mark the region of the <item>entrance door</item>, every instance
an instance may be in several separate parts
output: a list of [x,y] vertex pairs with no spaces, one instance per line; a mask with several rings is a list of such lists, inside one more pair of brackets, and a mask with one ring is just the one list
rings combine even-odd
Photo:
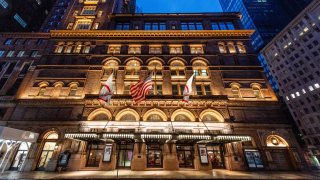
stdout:
[[118,157],[118,164],[117,164],[119,168],[130,168],[131,166],[131,162],[133,155],[133,144],[122,144],[118,146],[119,150]]
[[56,145],[56,142],[45,142],[42,153],[41,154],[37,167],[37,170],[45,170],[45,168],[46,166],[53,154],[55,145]]
[[179,163],[179,167],[188,168],[193,168],[193,163],[194,155],[193,146],[177,145],[177,154]]
[[290,164],[289,164],[287,155],[285,151],[286,150],[273,150],[271,153],[272,159],[274,164],[278,165],[277,166],[276,170],[291,170]]
[[223,147],[222,147],[218,145],[216,146],[207,146],[207,150],[209,159],[209,161],[212,165],[212,168],[215,169],[219,169],[224,168],[224,158],[223,160],[224,155],[223,151]]
[[162,146],[161,146],[158,144],[149,144],[151,145],[147,145],[147,166],[150,167],[161,167],[163,166],[162,161]]
[[10,170],[16,171],[19,170],[25,160],[31,143],[22,142],[20,145],[18,150],[16,154],[14,159],[13,160],[11,165]]

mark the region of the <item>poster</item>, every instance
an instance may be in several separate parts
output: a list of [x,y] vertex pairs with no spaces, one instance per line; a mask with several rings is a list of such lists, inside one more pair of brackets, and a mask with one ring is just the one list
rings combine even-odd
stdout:
[[111,160],[112,148],[112,144],[106,144],[104,151],[103,157],[103,161],[106,162],[110,162]]
[[207,164],[208,162],[207,150],[205,146],[206,145],[198,145],[199,154],[201,163],[203,164]]
[[249,168],[252,169],[260,169],[264,168],[263,162],[259,151],[257,150],[245,150],[245,155],[247,162]]

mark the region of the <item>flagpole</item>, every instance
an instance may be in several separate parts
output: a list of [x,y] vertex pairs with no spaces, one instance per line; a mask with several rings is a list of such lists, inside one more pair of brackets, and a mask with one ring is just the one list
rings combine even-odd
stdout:
[[158,93],[157,86],[156,80],[157,82],[156,71],[156,64],[154,67],[154,73],[155,77],[154,88],[155,95],[159,94]]

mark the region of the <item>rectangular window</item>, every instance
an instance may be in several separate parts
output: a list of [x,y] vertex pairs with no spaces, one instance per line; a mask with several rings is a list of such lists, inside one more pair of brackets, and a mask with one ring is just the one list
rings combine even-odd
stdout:
[[13,39],[9,38],[11,39],[6,39],[4,43],[4,45],[11,45],[13,43]]
[[130,24],[128,23],[116,23],[116,30],[129,30],[130,28]]
[[19,51],[17,55],[17,57],[23,57],[25,53],[25,51]]
[[108,54],[120,54],[121,46],[122,45],[109,45],[108,50]]
[[6,51],[0,50],[0,57],[3,57],[5,52]]
[[96,7],[97,6],[87,6],[83,7],[83,9],[81,13],[83,15],[95,15]]
[[82,53],[86,54],[90,53],[91,46],[89,45],[85,45],[83,48]]
[[6,57],[13,57],[14,55],[14,51],[10,51],[8,52]]
[[162,47],[160,44],[159,46],[157,45],[158,46],[154,45],[152,46],[150,46],[149,49],[149,54],[162,54]]
[[226,22],[227,28],[230,30],[234,30],[235,28],[233,23],[231,22]]
[[5,10],[8,6],[8,2],[7,4],[6,0],[0,0],[1,7],[2,6]]
[[205,86],[205,90],[206,96],[210,96],[211,94],[211,90],[210,85],[205,85],[204,88]]
[[197,95],[204,95],[202,91],[202,86],[200,85],[196,85]]
[[170,54],[182,54],[183,53],[182,48],[182,46],[180,45],[178,46],[170,46]]
[[219,24],[220,30],[227,30],[227,27],[225,23],[224,22],[220,22]]
[[143,29],[148,30],[166,30],[166,23],[158,22],[147,22],[144,27],[146,27]]
[[26,28],[27,24],[22,18],[19,14],[16,13],[14,16],[14,19],[24,28]]
[[201,45],[190,45],[191,54],[203,54],[204,53],[203,48],[203,46]]
[[76,30],[89,30],[91,27],[92,22],[90,21],[78,21],[77,23]]
[[141,46],[139,45],[129,45],[128,52],[128,54],[141,54]]
[[219,30],[219,26],[218,23],[211,23],[212,30]]
[[181,29],[184,30],[203,30],[203,24],[200,22],[182,22],[181,25]]

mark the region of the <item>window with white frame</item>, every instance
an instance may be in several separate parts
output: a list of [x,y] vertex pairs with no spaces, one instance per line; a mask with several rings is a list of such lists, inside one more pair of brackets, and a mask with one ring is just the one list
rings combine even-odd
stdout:
[[208,77],[207,68],[208,70],[207,64],[201,60],[198,60],[193,63],[193,67],[194,75],[197,77]]
[[234,98],[241,98],[240,87],[241,87],[240,84],[236,83],[231,83],[230,86],[232,93]]
[[191,54],[203,54],[204,53],[203,46],[204,45],[190,45]]
[[150,45],[149,48],[149,54],[162,54],[162,46],[160,45]]
[[185,65],[182,61],[178,60],[173,61],[171,64],[170,62],[170,67],[172,78],[185,78]]
[[233,42],[228,42],[227,44],[229,52],[232,53],[237,53],[235,46]]
[[246,49],[243,43],[241,42],[237,42],[237,46],[239,53],[246,53]]
[[221,42],[218,43],[219,52],[222,53],[227,53],[225,43]]
[[75,28],[77,30],[89,30],[91,28],[92,22],[93,21],[87,20],[81,20],[77,21],[77,24]]
[[109,45],[108,48],[108,54],[120,54],[121,49],[121,45]]
[[141,45],[129,45],[128,52],[128,54],[141,54]]
[[84,6],[82,11],[81,14],[84,15],[95,15],[96,7],[97,6]]
[[170,54],[182,54],[183,53],[182,49],[182,45],[171,45],[169,46],[170,50]]

